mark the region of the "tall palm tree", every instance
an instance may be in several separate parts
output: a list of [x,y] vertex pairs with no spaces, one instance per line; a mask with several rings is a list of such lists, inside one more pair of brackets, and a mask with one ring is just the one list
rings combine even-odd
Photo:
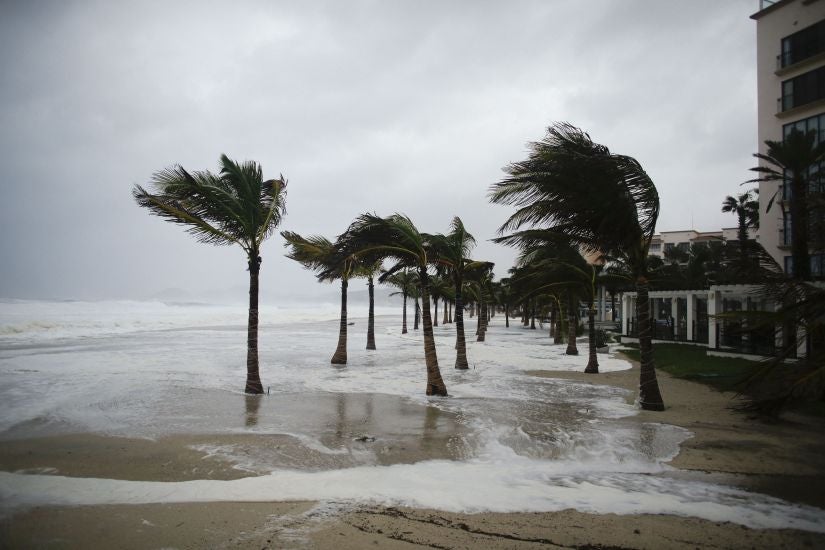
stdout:
[[736,196],[727,196],[723,202],[721,210],[724,213],[733,213],[737,216],[738,224],[738,232],[737,236],[739,244],[741,267],[746,269],[748,264],[747,253],[748,229],[751,228],[758,229],[759,223],[759,205],[758,198],[754,199],[753,195],[758,195],[758,190],[749,190]]
[[260,252],[263,241],[273,233],[285,214],[286,189],[287,181],[282,174],[279,179],[263,180],[261,165],[251,161],[237,163],[223,154],[220,159],[220,171],[217,175],[207,171],[190,173],[178,165],[156,172],[150,182],[151,192],[138,185],[134,187],[132,193],[139,206],[147,208],[153,214],[164,218],[168,221],[186,226],[188,232],[201,242],[217,245],[237,244],[246,252],[250,281],[247,341],[247,376],[245,392],[252,394],[264,393],[259,373],[258,348],[258,318],[259,278],[261,259]]
[[476,242],[474,237],[466,229],[461,219],[457,216],[452,219],[449,233],[433,235],[430,240],[433,259],[437,266],[445,271],[452,280],[454,287],[454,293],[455,313],[454,320],[456,327],[456,348],[457,352],[455,365],[455,369],[468,369],[464,324],[464,307],[462,291],[465,273],[469,270],[482,268],[486,263],[470,260],[470,253]]
[[[818,142],[817,132],[811,130],[805,134],[795,129],[782,141],[766,140],[767,152],[753,155],[763,163],[750,169],[762,175],[746,183],[752,183],[778,181],[790,189],[789,201],[789,210],[791,222],[791,250],[793,261],[793,276],[799,280],[811,280],[809,253],[809,193],[811,186],[821,186],[822,170],[818,168],[825,160],[825,140]],[[769,200],[767,209],[770,209],[776,195]],[[821,187],[815,191],[821,196]]]
[[492,286],[491,288],[493,275],[492,270],[494,264],[490,262],[477,262],[474,268],[465,269],[466,282],[469,287],[469,294],[478,305],[477,326],[476,335],[479,342],[485,341],[488,324],[488,304],[491,299]]
[[420,232],[409,218],[399,213],[383,218],[373,214],[363,214],[356,219],[339,239],[344,253],[353,254],[367,262],[388,259],[396,262],[385,275],[394,273],[406,267],[414,268],[418,272],[422,302],[425,359],[427,368],[426,395],[447,395],[447,388],[441,376],[436,352],[428,294],[429,282],[429,235]]
[[444,313],[442,324],[446,324],[446,301],[451,289],[451,282],[442,276],[438,274],[430,278],[430,296],[433,302],[434,309],[433,320],[433,325],[438,327],[438,301],[441,300],[443,305]]
[[379,282],[391,285],[399,289],[399,291],[389,294],[392,296],[401,295],[403,298],[402,334],[407,334],[407,299],[414,290],[416,283],[416,279],[415,274],[405,269],[395,273],[383,275],[379,278]]
[[312,236],[305,238],[294,232],[285,231],[281,233],[285,240],[285,244],[291,251],[285,256],[300,263],[305,267],[316,272],[319,282],[330,282],[341,279],[341,303],[338,344],[331,360],[331,364],[347,364],[347,292],[349,279],[353,277],[358,267],[358,261],[351,255],[342,255],[336,244],[322,236]]
[[376,350],[374,330],[374,280],[381,270],[383,263],[379,261],[371,264],[359,263],[356,269],[356,276],[366,278],[368,287],[369,301],[367,340],[366,350]]
[[586,253],[597,252],[607,255],[624,257],[633,270],[637,293],[637,315],[640,327],[639,338],[641,355],[640,384],[640,403],[642,408],[650,410],[665,410],[656,376],[651,338],[648,293],[649,286],[647,256],[659,212],[659,199],[655,185],[637,161],[631,157],[611,153],[607,147],[593,142],[588,134],[568,123],[557,123],[550,127],[544,139],[530,144],[530,152],[526,160],[510,164],[505,170],[507,176],[491,188],[489,196],[492,202],[517,206],[516,210],[500,229],[501,233],[529,226],[551,230],[566,238]]

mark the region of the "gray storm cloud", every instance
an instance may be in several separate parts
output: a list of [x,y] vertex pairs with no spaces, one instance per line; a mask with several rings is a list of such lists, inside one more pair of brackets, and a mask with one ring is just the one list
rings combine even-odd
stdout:
[[[335,236],[361,211],[405,212],[426,232],[446,231],[451,217],[458,214],[479,241],[475,256],[496,261],[499,276],[509,268],[515,254],[488,242],[509,212],[486,202],[487,187],[501,177],[501,167],[524,156],[526,142],[541,138],[545,127],[555,119],[573,122],[616,151],[637,157],[659,186],[663,206],[659,229],[714,229],[735,224],[719,211],[722,199],[748,178],[755,145],[755,27],[748,17],[757,7],[755,1],[629,2],[573,0],[548,2],[7,2],[0,5],[0,102],[2,173],[0,183],[0,297],[87,298],[148,297],[167,288],[186,288],[197,294],[245,285],[245,259],[239,250],[201,245],[177,227],[146,215],[131,200],[131,186],[146,183],[153,172],[177,162],[189,169],[216,169],[219,154],[259,161],[270,178],[282,173],[290,180],[284,229]],[[264,298],[318,289],[312,277],[284,257],[278,235],[266,244],[262,272]]]

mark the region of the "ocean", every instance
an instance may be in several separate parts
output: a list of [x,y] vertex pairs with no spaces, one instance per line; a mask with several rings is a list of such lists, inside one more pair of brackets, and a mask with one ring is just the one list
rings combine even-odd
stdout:
[[[402,336],[400,308],[377,308],[375,352],[366,350],[366,307],[356,303],[349,306],[349,362],[344,368],[329,365],[338,337],[338,304],[322,304],[285,308],[262,306],[259,340],[261,378],[269,395],[253,398],[243,395],[246,365],[246,309],[244,305],[118,301],[87,302],[6,300],[0,303],[0,442],[34,437],[78,433],[153,439],[184,434],[251,434],[285,436],[294,442],[297,454],[218,445],[197,450],[229,462],[250,476],[232,481],[145,482],[0,472],[0,505],[6,513],[24,506],[172,502],[312,500],[339,505],[363,502],[424,507],[456,512],[576,510],[597,513],[667,513],[765,528],[791,527],[825,533],[825,512],[733,487],[672,476],[668,463],[691,434],[683,428],[638,420],[634,396],[621,388],[527,375],[525,371],[584,370],[587,342],[580,342],[580,357],[564,356],[564,346],[553,346],[545,330],[527,330],[514,323],[507,330],[502,314],[493,319],[485,343],[474,342],[475,319],[466,319],[470,370],[454,370],[454,324],[434,328],[439,362],[450,396],[445,398],[424,396],[426,378],[421,331],[412,330],[412,306],[408,312],[409,333]],[[613,355],[600,355],[601,371],[630,369],[629,363]]]

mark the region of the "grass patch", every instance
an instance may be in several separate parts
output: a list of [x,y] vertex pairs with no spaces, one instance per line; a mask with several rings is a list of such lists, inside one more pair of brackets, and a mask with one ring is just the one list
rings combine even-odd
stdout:
[[[678,378],[700,382],[723,391],[736,391],[739,383],[759,366],[757,362],[736,358],[708,356],[704,347],[679,344],[653,343],[656,370],[662,370]],[[636,361],[640,361],[640,353],[637,344],[621,344],[625,348],[631,348],[621,351],[629,358]]]

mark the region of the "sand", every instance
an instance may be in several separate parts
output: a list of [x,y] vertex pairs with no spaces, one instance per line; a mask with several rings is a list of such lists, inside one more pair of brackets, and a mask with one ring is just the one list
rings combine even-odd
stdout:
[[[569,510],[552,513],[510,513],[458,514],[432,510],[359,505],[342,508],[310,502],[277,502],[44,507],[26,510],[0,520],[0,548],[333,548],[337,550],[376,548],[802,548],[825,548],[825,535],[791,530],[754,530],[734,524],[663,515],[592,515]],[[729,409],[733,395],[659,373],[660,383],[668,408],[663,412],[642,412],[633,419],[639,422],[659,422],[681,426],[694,433],[671,464],[679,469],[670,475],[735,485],[795,502],[825,507],[825,445],[822,420],[793,415],[769,423]],[[67,475],[149,480],[230,479],[251,475],[191,447],[219,439],[203,435],[174,436],[154,441],[75,434],[71,435],[0,442],[0,470],[49,472]],[[532,372],[527,375],[574,379],[587,383],[612,385],[635,390],[638,383],[638,364],[632,370],[594,375],[579,373]],[[252,435],[224,436],[221,442],[242,445]],[[271,445],[289,447],[289,438],[273,439]]]

